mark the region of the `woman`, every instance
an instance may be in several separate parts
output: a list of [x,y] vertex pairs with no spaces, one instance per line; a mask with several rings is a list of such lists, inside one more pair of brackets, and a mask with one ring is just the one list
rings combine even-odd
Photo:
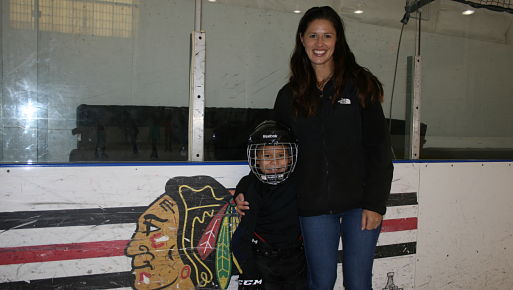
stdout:
[[[275,119],[292,128],[297,137],[300,147],[296,171],[298,183],[298,206],[309,272],[309,287],[316,290],[333,289],[337,277],[338,247],[340,236],[342,236],[343,252],[342,256],[344,285],[346,289],[372,289],[372,268],[375,249],[390,190],[393,171],[389,134],[380,102],[383,100],[383,89],[378,79],[365,68],[357,64],[355,58],[346,41],[342,20],[331,7],[315,7],[308,10],[299,22],[294,51],[290,61],[291,75],[289,82],[279,91],[274,107]],[[244,203],[242,195],[238,199],[238,209],[250,208]]]

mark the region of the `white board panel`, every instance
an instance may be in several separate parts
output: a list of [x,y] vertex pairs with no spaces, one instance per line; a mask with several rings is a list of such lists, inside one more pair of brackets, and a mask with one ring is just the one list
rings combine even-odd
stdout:
[[206,175],[211,176],[227,188],[234,188],[241,177],[249,172],[248,165],[203,165],[133,166],[106,166],[34,167],[9,167],[0,169],[0,178],[2,185],[0,192],[0,212],[15,211],[50,210],[76,208],[109,207],[118,207],[147,205],[164,192],[167,180],[176,176],[187,176]]
[[513,196],[513,167],[511,162],[456,162],[454,163],[425,163],[420,168],[419,215],[416,280],[416,289],[512,289],[513,281]]

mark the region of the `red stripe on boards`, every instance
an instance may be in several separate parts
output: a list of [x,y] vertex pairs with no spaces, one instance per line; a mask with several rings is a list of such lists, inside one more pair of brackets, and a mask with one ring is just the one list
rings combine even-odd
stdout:
[[390,219],[384,220],[383,219],[381,232],[393,232],[400,231],[413,230],[417,229],[417,223],[418,219],[416,217],[412,217],[410,218]]
[[[116,240],[114,241],[104,241],[79,243],[61,244],[30,246],[18,247],[0,248],[0,265],[20,264],[29,263],[81,259],[107,257],[120,256],[124,256],[124,251],[129,241],[127,240]],[[381,232],[393,232],[411,230],[417,229],[417,217],[410,218],[388,219],[383,221]]]
[[127,240],[116,240],[114,241],[106,241],[94,242],[59,244],[31,246],[3,248],[0,248],[0,265],[18,264],[55,261],[92,258],[119,256],[124,256],[124,251],[129,241]]

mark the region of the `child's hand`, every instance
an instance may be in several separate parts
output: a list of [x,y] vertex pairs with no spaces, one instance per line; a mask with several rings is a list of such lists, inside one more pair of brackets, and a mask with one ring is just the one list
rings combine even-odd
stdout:
[[237,195],[235,200],[236,204],[236,210],[239,215],[243,216],[245,215],[244,211],[247,210],[249,210],[249,202],[245,201],[244,199],[244,195],[245,194],[241,193]]

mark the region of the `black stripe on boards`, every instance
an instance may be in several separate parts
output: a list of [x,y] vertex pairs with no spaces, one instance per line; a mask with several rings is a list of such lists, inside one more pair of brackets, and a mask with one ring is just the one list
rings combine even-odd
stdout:
[[116,273],[101,274],[78,276],[42,279],[27,281],[0,283],[0,289],[7,289],[11,290],[20,289],[44,289],[42,290],[51,289],[108,289],[126,287],[132,287],[134,279],[132,272],[118,272]]
[[[32,228],[79,226],[130,223],[136,223],[139,216],[146,210],[147,206],[141,206],[139,207],[125,207],[103,208],[77,209],[58,210],[36,211],[0,212],[0,230]],[[388,199],[387,206],[417,205],[417,192],[407,192],[405,193],[392,193]]]
[[[408,255],[415,254],[416,252],[416,242],[411,242],[407,243],[402,243],[389,245],[385,245],[376,247],[375,254],[375,259],[392,257]],[[338,258],[338,263],[342,263],[342,259],[343,251],[339,249]]]
[[101,225],[106,224],[136,223],[139,216],[145,211],[147,207],[118,207],[114,208],[102,208],[80,209],[57,210],[39,211],[30,211],[4,212],[0,213],[0,230],[31,228],[59,227],[74,226]]
[[[101,274],[78,276],[32,280],[27,282],[23,281],[0,283],[0,289],[7,289],[11,290],[22,289],[40,289],[44,290],[49,289],[106,289],[126,287],[132,287],[134,280],[133,274],[130,272],[119,272],[117,273],[113,273]],[[380,246],[376,247],[375,257],[376,259],[415,254],[416,252],[416,242],[411,242],[409,243],[404,243]],[[339,251],[338,259],[338,263],[341,263],[342,259],[342,251]]]
[[391,193],[388,200],[387,205],[388,206],[397,206],[412,205],[416,205],[418,204],[417,197],[417,192],[406,192],[404,193]]
[[375,256],[376,259],[383,258],[391,257],[408,255],[415,254],[416,252],[416,242],[411,242],[407,243],[405,243],[386,245],[376,247]]

